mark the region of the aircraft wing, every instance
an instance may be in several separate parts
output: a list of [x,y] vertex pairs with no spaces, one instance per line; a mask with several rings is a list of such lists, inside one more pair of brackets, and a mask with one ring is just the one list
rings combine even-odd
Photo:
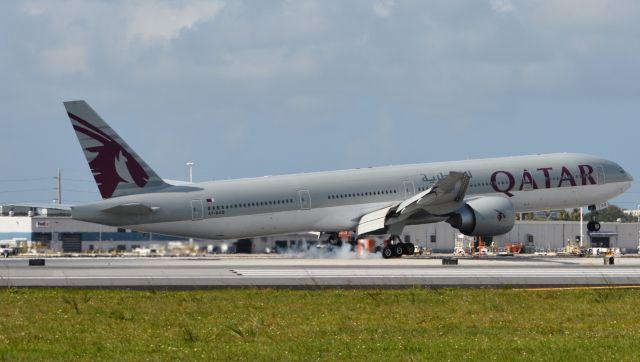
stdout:
[[417,215],[426,222],[434,222],[441,221],[442,216],[455,212],[463,206],[465,196],[469,185],[470,177],[468,174],[460,172],[450,172],[448,176],[434,184],[431,188],[412,197],[398,204],[369,213],[361,217],[357,230],[358,235],[362,235],[372,233],[381,230],[386,230],[389,226],[396,225],[403,227],[409,223],[413,223],[409,219]]
[[455,172],[451,172],[448,176],[442,180],[436,183],[429,189],[406,200],[399,205],[396,212],[402,214],[413,211],[419,207],[430,213],[436,215],[444,215],[456,211],[462,206],[461,203],[464,199],[469,184],[470,178],[466,173]]

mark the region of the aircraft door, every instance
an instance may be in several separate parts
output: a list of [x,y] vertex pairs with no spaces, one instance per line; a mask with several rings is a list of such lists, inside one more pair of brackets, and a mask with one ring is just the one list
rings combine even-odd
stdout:
[[410,198],[410,197],[414,196],[415,192],[415,187],[413,182],[411,181],[403,181],[403,185],[405,196],[405,200]]
[[311,201],[310,194],[308,190],[302,190],[300,191],[299,192],[300,200],[301,210],[307,210],[311,209]]
[[203,201],[201,200],[193,200],[191,201],[192,215],[192,220],[194,221],[203,219],[203,214],[204,210],[203,205]]
[[605,171],[604,172],[604,167],[600,165],[598,165],[597,167],[596,165],[597,183],[600,184],[605,184],[606,180]]

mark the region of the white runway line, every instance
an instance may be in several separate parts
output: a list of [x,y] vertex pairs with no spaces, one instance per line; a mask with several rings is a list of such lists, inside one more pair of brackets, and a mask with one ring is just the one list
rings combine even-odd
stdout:
[[62,276],[58,277],[54,276],[44,276],[42,277],[3,277],[0,281],[32,280],[112,280],[110,279],[119,280],[125,280],[129,279],[134,280],[143,280],[147,279],[160,280],[169,280],[173,279],[182,280],[197,279],[197,280],[220,279],[233,279],[238,278],[233,276]]
[[238,275],[245,277],[270,278],[388,278],[444,278],[451,277],[486,278],[490,277],[513,278],[547,278],[570,277],[617,277],[640,278],[640,269],[587,269],[581,268],[571,269],[563,268],[561,269],[508,269],[496,270],[474,269],[449,270],[433,269],[429,270],[421,269],[389,269],[379,270],[357,269],[300,269],[296,270],[288,269],[243,269],[231,270]]

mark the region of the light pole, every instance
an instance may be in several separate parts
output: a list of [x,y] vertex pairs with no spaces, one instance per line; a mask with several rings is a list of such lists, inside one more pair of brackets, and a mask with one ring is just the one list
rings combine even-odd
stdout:
[[189,168],[189,183],[193,183],[193,170],[194,162],[187,162],[187,164],[186,164]]
[[579,246],[581,249],[584,245],[583,240],[584,235],[583,230],[583,225],[584,221],[583,214],[583,208],[580,208],[580,239]]

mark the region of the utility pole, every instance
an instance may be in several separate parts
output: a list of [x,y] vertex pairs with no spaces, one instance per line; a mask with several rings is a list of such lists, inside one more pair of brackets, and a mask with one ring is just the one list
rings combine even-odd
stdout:
[[57,176],[53,178],[57,180],[57,188],[56,186],[57,194],[57,203],[58,205],[62,204],[62,184],[61,173],[61,169],[58,168],[57,171]]

